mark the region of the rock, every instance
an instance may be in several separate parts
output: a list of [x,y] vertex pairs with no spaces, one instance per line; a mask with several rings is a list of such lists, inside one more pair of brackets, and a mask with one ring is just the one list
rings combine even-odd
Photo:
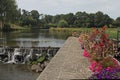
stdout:
[[41,63],[36,64],[40,66],[41,66]]
[[41,63],[41,68],[44,69],[45,67],[44,62],[42,65]]
[[41,72],[42,70],[42,68],[38,65],[34,64],[31,66],[31,70],[38,72]]
[[45,67],[48,65],[49,61],[45,61],[44,64]]

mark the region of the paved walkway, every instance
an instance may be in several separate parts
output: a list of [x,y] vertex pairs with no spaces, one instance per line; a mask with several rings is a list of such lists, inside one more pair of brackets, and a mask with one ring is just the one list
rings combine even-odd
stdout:
[[83,50],[82,50],[78,41],[78,38],[73,37],[69,37],[71,38],[68,38],[64,44],[53,58],[46,68],[44,70],[40,75],[37,80],[73,80],[86,79],[93,73],[89,70],[88,65],[89,67],[89,63],[87,59],[88,58],[86,58],[82,56]]

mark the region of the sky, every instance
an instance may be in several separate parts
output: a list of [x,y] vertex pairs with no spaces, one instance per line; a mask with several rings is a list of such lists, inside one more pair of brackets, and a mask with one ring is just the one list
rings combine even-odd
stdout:
[[55,15],[60,14],[75,13],[79,11],[84,12],[84,11],[88,13],[96,13],[97,11],[101,11],[106,14],[107,14],[112,18],[117,19],[115,18],[120,17],[120,0],[16,0],[18,7],[19,8],[24,9],[29,11],[33,10],[37,10],[40,14],[44,14]]

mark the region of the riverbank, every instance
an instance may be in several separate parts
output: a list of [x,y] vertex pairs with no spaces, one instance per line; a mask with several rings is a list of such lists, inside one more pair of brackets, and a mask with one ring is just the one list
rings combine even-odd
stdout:
[[12,24],[10,24],[11,29],[14,30],[20,30],[29,29],[31,28],[23,27],[18,25]]
[[[73,34],[71,33],[76,32],[80,34],[82,32],[88,32],[88,33],[92,30],[94,29],[92,28],[50,28],[50,31],[63,32],[68,32],[69,34]],[[106,33],[109,34],[109,37],[112,38],[116,39],[117,35],[117,28],[107,28]]]
[[5,32],[17,30],[27,30],[31,28],[24,26],[23,28],[22,26],[10,23],[7,23],[3,25],[0,30],[1,31]]

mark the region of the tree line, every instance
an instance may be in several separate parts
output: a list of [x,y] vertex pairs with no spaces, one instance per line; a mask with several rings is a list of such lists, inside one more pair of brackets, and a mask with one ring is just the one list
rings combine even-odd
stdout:
[[0,26],[3,26],[4,28],[4,24],[12,23],[13,24],[19,25],[24,27],[37,28],[46,28],[55,27],[53,28],[60,27],[66,27],[71,28],[71,27],[73,28],[78,27],[76,28],[84,27],[88,28],[93,27],[100,27],[105,25],[109,27],[120,27],[120,17],[118,17],[115,19],[111,18],[109,15],[102,13],[104,12],[99,11],[95,13],[91,13],[83,12],[79,11],[74,14],[72,13],[65,14],[51,15],[41,14],[36,10],[27,11],[27,10],[18,8],[15,0],[0,0]]

